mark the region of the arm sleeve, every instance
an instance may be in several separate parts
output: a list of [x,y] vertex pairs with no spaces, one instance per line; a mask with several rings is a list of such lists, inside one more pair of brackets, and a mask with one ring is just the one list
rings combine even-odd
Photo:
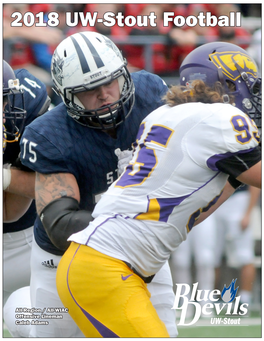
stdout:
[[66,250],[70,244],[67,240],[72,234],[80,231],[87,227],[89,223],[93,219],[90,211],[80,209],[79,205],[77,200],[71,197],[62,197],[51,202],[43,209],[40,215],[40,220],[41,220],[47,234],[54,246],[55,246],[62,251],[66,251]]
[[236,178],[242,173],[250,168],[261,160],[261,150],[259,146],[251,150],[243,153],[239,153],[226,158],[220,160],[216,162],[216,165],[219,170],[230,175],[235,178]]

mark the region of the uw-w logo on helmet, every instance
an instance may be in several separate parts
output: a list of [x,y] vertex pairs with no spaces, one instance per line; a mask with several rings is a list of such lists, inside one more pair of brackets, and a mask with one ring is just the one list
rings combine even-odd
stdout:
[[240,77],[240,73],[237,72],[236,62],[247,74],[251,74],[255,79],[257,76],[257,66],[249,56],[238,51],[238,52],[231,51],[229,52],[216,52],[209,55],[209,56],[216,67],[221,68],[222,72],[229,78],[234,81],[238,78]]
[[57,82],[62,86],[62,80],[63,76],[62,73],[62,69],[64,62],[62,58],[60,58],[57,52],[58,51],[55,51],[53,60],[52,65],[53,75]]

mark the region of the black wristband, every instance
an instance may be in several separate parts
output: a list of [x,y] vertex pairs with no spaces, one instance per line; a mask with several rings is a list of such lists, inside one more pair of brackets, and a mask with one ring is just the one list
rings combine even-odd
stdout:
[[228,181],[233,188],[236,189],[240,187],[242,185],[244,185],[242,183],[232,176],[231,175],[228,177]]

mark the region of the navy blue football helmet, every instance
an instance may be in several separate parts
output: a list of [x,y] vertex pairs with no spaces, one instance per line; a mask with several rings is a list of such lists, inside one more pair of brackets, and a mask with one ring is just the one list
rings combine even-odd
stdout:
[[226,97],[227,102],[229,99],[228,95],[234,96],[235,100],[235,106],[241,110],[254,120],[258,128],[261,128],[261,104],[262,92],[261,85],[262,81],[258,74],[256,63],[254,61],[245,50],[238,46],[230,43],[222,42],[211,42],[203,45],[193,50],[183,61],[180,68],[180,79],[181,85],[187,85],[196,79],[201,79],[209,86],[213,86],[217,82],[221,83],[227,96]]
[[[14,72],[10,65],[5,61],[3,59],[3,117],[4,121],[8,121],[8,128],[3,128],[4,133],[3,135],[4,143],[9,142],[13,142],[18,140],[20,135],[20,130],[22,130],[26,116],[26,112],[24,102],[23,91],[20,86],[19,81],[15,76]],[[22,96],[22,106],[16,107],[16,100],[17,96]],[[17,124],[18,120],[23,123],[19,125],[21,129],[18,129]]]

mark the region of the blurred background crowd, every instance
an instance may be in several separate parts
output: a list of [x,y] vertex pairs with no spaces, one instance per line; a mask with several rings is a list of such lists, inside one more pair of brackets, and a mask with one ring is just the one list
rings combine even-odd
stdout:
[[[50,75],[50,63],[53,52],[57,45],[67,36],[80,31],[89,30],[97,31],[102,34],[111,36],[126,57],[131,71],[142,69],[155,73],[172,81],[177,77],[180,64],[186,55],[194,48],[206,42],[219,40],[237,44],[243,48],[248,49],[255,42],[259,48],[251,48],[251,52],[256,61],[260,64],[260,46],[261,4],[139,4],[135,3],[129,4],[113,4],[109,3],[99,4],[29,4],[15,3],[13,4],[4,4],[3,13],[4,58],[14,69],[24,67],[49,85],[51,80]],[[67,26],[65,18],[65,12],[90,12],[92,16],[97,11],[97,18],[103,18],[105,12],[122,13],[125,17],[130,15],[135,16],[149,15],[153,11],[157,17],[155,27],[141,27],[137,26],[131,27],[120,27],[116,24],[110,28],[99,22],[93,27],[82,27],[81,22],[75,27]],[[194,27],[184,26],[180,28],[174,26],[172,21],[168,27],[163,26],[163,12],[174,12],[175,17],[179,15],[186,17],[192,15],[196,16],[201,12],[209,12],[217,17],[225,15],[229,16],[230,12],[240,12],[242,17],[242,27],[202,27],[198,25]],[[57,12],[59,16],[59,25],[55,27],[38,27],[34,26],[11,27],[10,23],[15,20],[10,15],[18,10],[22,15],[28,11],[36,14],[43,11],[46,15],[50,12]]]
[[[230,42],[240,46],[248,51],[255,60],[261,71],[261,4],[160,4],[113,4],[109,3],[99,4],[33,4],[9,3],[3,5],[3,57],[14,69],[25,68],[47,85],[48,92],[54,106],[60,102],[60,98],[53,93],[50,72],[50,67],[52,55],[57,45],[66,37],[74,33],[87,30],[96,31],[110,37],[120,49],[127,60],[130,72],[142,69],[158,74],[169,84],[178,84],[179,66],[186,55],[196,47],[207,42],[216,41]],[[155,27],[120,27],[116,26],[108,27],[98,21],[94,27],[84,27],[79,24],[75,27],[66,26],[66,12],[83,12],[98,13],[96,18],[103,18],[105,12],[117,13],[121,11],[124,16],[139,16],[148,15],[153,11],[157,17]],[[200,12],[209,12],[218,17],[223,15],[228,16],[232,12],[240,12],[242,17],[241,22],[241,27],[202,27],[198,25],[194,27],[175,27],[172,21],[170,27],[163,27],[163,12],[174,12],[175,16],[180,15],[185,17],[193,15],[197,17]],[[252,261],[252,266],[257,269],[252,276],[251,285],[248,290],[254,290],[253,304],[260,304],[260,294],[261,290],[260,279],[260,253],[261,249],[260,238],[260,204],[258,200],[254,217],[251,221],[253,244],[255,257]],[[38,27],[34,26],[11,27],[11,22],[15,21],[10,15],[15,12],[20,12],[22,15],[27,12],[37,13],[44,12],[47,18],[49,12],[57,12],[59,16],[59,25],[55,27]],[[229,277],[223,276],[219,289],[225,284],[229,284],[236,274],[232,271]]]

